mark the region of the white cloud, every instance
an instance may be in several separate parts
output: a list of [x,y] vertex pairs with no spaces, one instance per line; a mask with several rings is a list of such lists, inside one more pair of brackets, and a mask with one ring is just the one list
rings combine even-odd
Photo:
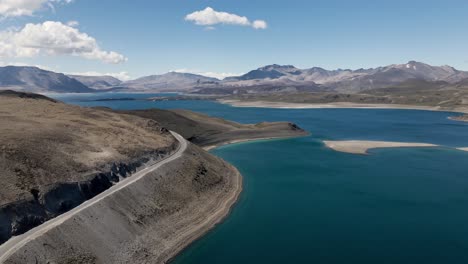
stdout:
[[9,30],[0,32],[0,58],[11,57],[9,58],[26,57],[33,57],[41,54],[50,55],[69,55],[98,60],[108,63],[116,64],[124,62],[128,59],[120,54],[113,51],[105,51],[101,49],[94,38],[84,33],[73,27],[61,23],[61,22],[47,21],[41,24],[28,24],[23,28],[19,30]]
[[210,7],[208,7],[203,10],[197,11],[190,14],[186,15],[185,20],[193,22],[197,25],[212,27],[213,26],[219,24],[237,25],[244,26],[250,26],[256,29],[267,29],[267,23],[262,20],[256,20],[252,23],[247,17],[229,13],[225,12],[221,12],[217,11]]
[[242,74],[234,73],[227,73],[209,72],[196,70],[186,69],[177,69],[179,70],[175,70],[172,72],[186,73],[190,73],[204,76],[209,77],[216,78],[220,80],[221,80],[228,77],[235,76],[239,76],[244,74],[240,73]]
[[32,16],[36,12],[43,9],[49,8],[54,10],[54,4],[59,3],[70,3],[74,0],[0,0],[0,17],[4,18],[9,17],[28,16]]
[[266,29],[267,27],[267,23],[265,21],[261,20],[255,20],[252,24],[253,28],[258,29]]
[[93,71],[88,71],[90,72],[77,72],[67,73],[68,75],[72,75],[91,76],[110,76],[118,79],[122,81],[127,81],[131,79],[131,77],[128,72],[107,73],[105,73],[97,72]]

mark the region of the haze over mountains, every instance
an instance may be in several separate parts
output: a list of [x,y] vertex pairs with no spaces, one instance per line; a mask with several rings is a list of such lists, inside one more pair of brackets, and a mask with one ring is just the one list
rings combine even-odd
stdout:
[[408,82],[425,84],[430,83],[441,85],[457,87],[465,87],[468,82],[468,72],[458,70],[449,66],[432,66],[421,62],[411,61],[405,64],[396,64],[376,68],[352,70],[348,69],[327,70],[317,67],[306,69],[300,69],[290,65],[268,65],[249,72],[241,76],[231,77],[221,80],[196,74],[172,72],[160,75],[152,75],[124,82],[109,76],[91,76],[67,75],[44,70],[34,67],[18,67],[12,66],[0,67],[0,89],[10,89],[34,92],[55,92],[60,93],[69,92],[76,93],[114,91],[137,92],[162,92],[169,91],[190,92],[200,94],[234,94],[284,92],[324,92],[357,93],[369,90],[386,88]]

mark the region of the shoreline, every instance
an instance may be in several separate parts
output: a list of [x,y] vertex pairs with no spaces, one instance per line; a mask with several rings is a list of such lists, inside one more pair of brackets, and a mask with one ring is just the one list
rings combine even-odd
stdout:
[[364,103],[366,104],[344,102],[330,103],[295,103],[283,102],[261,101],[252,101],[230,100],[221,99],[216,101],[223,104],[230,105],[234,107],[246,107],[263,108],[286,109],[343,109],[347,108],[362,109],[395,109],[418,110],[434,111],[445,112],[468,113],[468,108],[448,108],[433,106],[403,105],[405,104],[374,104]]
[[[182,243],[176,246],[176,247],[172,254],[168,254],[168,256],[163,259],[163,263],[172,263],[175,259],[196,242],[201,239],[219,225],[223,223],[229,216],[238,202],[243,190],[243,177],[236,167],[228,163],[235,172],[236,176],[236,183],[237,187],[235,191],[227,201],[226,200],[221,210],[216,212],[205,221],[205,226],[201,226],[199,229],[188,235],[189,238]],[[258,138],[244,139],[232,140],[213,145],[202,147],[203,150],[208,151],[224,146],[248,142],[260,141],[264,140],[285,139],[299,137],[297,136],[290,137],[272,137]]]
[[240,196],[243,190],[243,178],[241,174],[236,167],[228,163],[231,168],[235,174],[235,183],[237,188],[234,191],[220,206],[219,210],[215,211],[212,215],[208,216],[203,222],[198,224],[197,227],[193,227],[191,228],[193,232],[188,231],[187,237],[179,244],[175,245],[174,250],[162,258],[161,263],[171,263],[186,250],[192,245],[196,242],[201,239],[219,225],[223,223],[229,216],[232,212],[235,206],[239,201]]
[[242,143],[260,141],[276,140],[287,139],[296,138],[310,135],[310,133],[308,133],[304,135],[291,136],[287,136],[281,137],[283,136],[273,137],[263,137],[255,138],[243,139],[239,139],[231,140],[212,145],[209,145],[202,147],[205,151],[210,151],[220,147],[237,144]]

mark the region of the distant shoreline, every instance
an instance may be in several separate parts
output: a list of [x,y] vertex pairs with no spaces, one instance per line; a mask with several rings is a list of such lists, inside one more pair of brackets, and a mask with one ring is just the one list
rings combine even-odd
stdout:
[[255,138],[241,139],[231,140],[212,145],[204,146],[203,149],[207,151],[213,150],[220,147],[237,144],[241,143],[252,142],[260,141],[277,140],[295,138],[306,136],[307,135],[299,135],[297,136],[287,136],[281,137],[283,136],[273,137],[265,137]]
[[233,100],[221,99],[216,101],[220,102],[218,103],[227,104],[236,107],[249,107],[264,108],[287,109],[340,109],[344,108],[367,109],[399,109],[416,110],[439,111],[447,112],[468,113],[468,108],[449,108],[430,106],[407,105],[399,104],[377,104],[341,102],[331,103],[293,103],[283,102],[261,101],[249,101]]

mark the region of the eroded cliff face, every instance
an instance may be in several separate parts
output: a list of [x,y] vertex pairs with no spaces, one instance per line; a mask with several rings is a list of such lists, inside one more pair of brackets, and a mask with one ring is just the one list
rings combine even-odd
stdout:
[[2,206],[0,206],[0,244],[6,241],[13,236],[20,235],[41,224],[53,218],[74,208],[108,189],[122,179],[129,177],[147,164],[155,162],[164,158],[173,153],[177,148],[179,142],[175,142],[171,146],[157,150],[133,161],[127,164],[122,162],[110,164],[99,169],[100,171],[87,176],[88,180],[77,182],[58,183],[42,186],[38,186],[37,189],[31,189],[31,196]]
[[206,232],[228,214],[230,208],[236,201],[241,189],[241,177],[234,167],[193,145],[190,145],[181,157],[165,165],[125,188],[109,196],[44,234],[38,238],[29,242],[8,259],[5,263],[160,263],[165,262],[194,240]]

